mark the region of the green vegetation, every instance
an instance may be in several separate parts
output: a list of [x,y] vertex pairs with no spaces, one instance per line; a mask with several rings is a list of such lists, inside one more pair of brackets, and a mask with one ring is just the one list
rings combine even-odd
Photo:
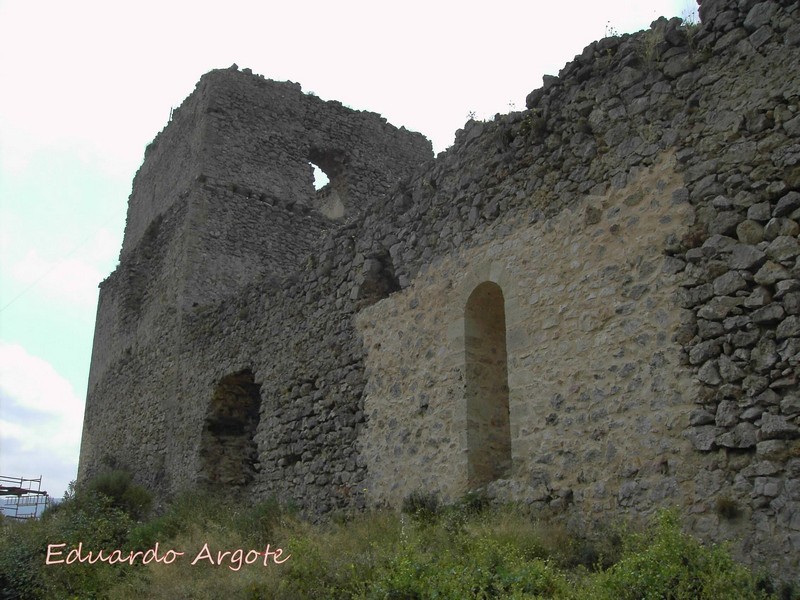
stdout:
[[[195,493],[177,498],[162,515],[146,519],[150,497],[123,473],[111,471],[82,488],[72,489],[67,498],[39,520],[22,523],[4,521],[0,526],[0,598],[100,598],[125,599],[158,598],[392,599],[541,598],[644,599],[793,598],[791,588],[777,589],[768,577],[759,578],[732,560],[725,547],[707,546],[682,533],[675,512],[662,512],[647,531],[620,524],[579,531],[555,520],[540,520],[515,506],[492,507],[485,497],[471,493],[454,505],[444,507],[435,495],[418,492],[407,497],[402,514],[386,511],[332,519],[324,524],[312,524],[272,501],[249,507],[231,504],[209,494]],[[68,559],[80,543],[83,562]],[[96,559],[101,548],[105,555],[89,565],[89,552]]]

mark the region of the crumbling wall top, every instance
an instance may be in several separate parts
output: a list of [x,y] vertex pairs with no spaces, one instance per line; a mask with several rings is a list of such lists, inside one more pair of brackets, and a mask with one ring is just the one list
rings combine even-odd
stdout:
[[[147,148],[144,162],[136,176],[131,196],[122,255],[126,256],[136,247],[149,224],[175,202],[185,197],[193,186],[211,184],[287,205],[300,204],[318,211],[331,202],[330,195],[335,190],[338,211],[329,211],[328,215],[339,219],[359,213],[366,202],[381,197],[414,166],[433,157],[431,144],[424,136],[392,125],[376,113],[352,110],[335,101],[326,101],[303,92],[298,83],[273,81],[234,67],[214,70],[203,76],[192,93],[173,114],[170,122]],[[313,171],[312,162],[327,172],[330,183],[325,193],[318,195],[313,186]]]

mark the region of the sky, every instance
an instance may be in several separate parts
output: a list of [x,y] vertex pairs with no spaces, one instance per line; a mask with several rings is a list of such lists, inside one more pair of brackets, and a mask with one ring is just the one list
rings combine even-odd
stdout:
[[526,94],[541,86],[543,74],[555,74],[588,44],[609,34],[643,30],[660,15],[696,18],[695,0],[573,0],[569,2],[436,0],[392,2],[249,0],[206,1],[0,0],[0,476],[42,478],[42,487],[59,499],[76,474],[99,283],[117,266],[132,178],[141,164],[145,148],[206,71],[236,64],[275,80],[292,80],[324,100],[338,100],[351,108],[378,112],[395,125],[423,133],[432,141],[435,153],[446,149],[468,118],[491,119],[495,114],[524,109]]

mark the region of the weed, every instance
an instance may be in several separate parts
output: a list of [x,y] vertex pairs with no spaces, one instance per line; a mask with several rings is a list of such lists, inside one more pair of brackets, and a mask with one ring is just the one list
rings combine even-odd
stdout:
[[419,490],[411,493],[403,500],[402,507],[402,512],[424,522],[434,522],[439,515],[440,509],[440,501],[437,493]]
[[547,131],[546,122],[538,113],[534,108],[528,112],[520,124],[520,134],[524,136],[530,134],[536,139],[543,139]]
[[143,487],[133,483],[130,473],[122,470],[111,470],[99,475],[89,482],[87,486],[87,492],[103,494],[110,499],[113,506],[122,510],[128,514],[134,519],[139,519],[143,517],[149,512],[152,502],[152,498],[149,492]]
[[734,520],[740,516],[741,512],[737,501],[727,496],[721,496],[716,499],[715,506],[715,512],[722,517],[729,520]]
[[638,44],[637,49],[637,53],[639,57],[646,66],[652,67],[659,57],[664,45],[663,32],[658,29],[652,28],[641,33],[637,38]]
[[491,501],[484,491],[468,491],[456,504],[456,506],[468,514],[480,514],[489,508]]

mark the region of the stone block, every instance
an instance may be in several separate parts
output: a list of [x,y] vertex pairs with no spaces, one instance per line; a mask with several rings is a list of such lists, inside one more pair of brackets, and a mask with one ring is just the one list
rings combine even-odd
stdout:
[[776,339],[780,340],[792,337],[800,337],[800,316],[793,315],[785,318],[776,328]]
[[781,265],[769,260],[757,272],[754,277],[756,283],[767,286],[772,285],[781,280],[793,278],[791,272]]
[[740,449],[745,449],[755,447],[757,442],[756,427],[752,424],[748,422],[743,422],[735,426],[733,430],[717,436],[715,443],[719,446]]
[[731,427],[737,424],[739,421],[740,410],[736,402],[728,401],[724,400],[718,405],[715,417],[715,423],[717,427]]
[[758,269],[766,260],[766,254],[760,250],[755,246],[740,243],[733,246],[731,250],[731,254],[728,260],[729,267],[733,269],[740,269],[749,270]]
[[764,1],[757,4],[749,11],[744,21],[744,26],[748,31],[752,32],[769,23],[776,14],[780,8],[777,3]]
[[790,422],[783,416],[763,413],[759,428],[760,440],[785,439],[795,439],[800,437],[800,428]]
[[730,271],[716,278],[713,283],[713,287],[715,295],[722,296],[732,296],[738,291],[747,287],[747,282],[738,271]]
[[754,220],[746,219],[737,225],[736,230],[737,239],[744,244],[754,245],[759,243],[764,240],[764,226]]

